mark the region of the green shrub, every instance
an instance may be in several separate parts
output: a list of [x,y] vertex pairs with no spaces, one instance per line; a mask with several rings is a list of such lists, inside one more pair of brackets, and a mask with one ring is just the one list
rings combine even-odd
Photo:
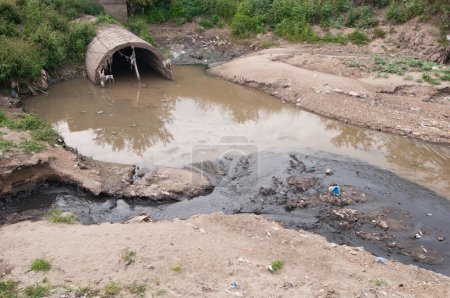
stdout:
[[316,42],[320,40],[318,36],[313,30],[310,25],[304,22],[299,21],[297,20],[290,19],[280,22],[275,28],[275,33],[281,36],[290,41],[301,42],[299,41],[306,42]]
[[30,34],[30,38],[34,43],[38,45],[40,51],[40,55],[45,61],[44,67],[49,70],[54,69],[62,64],[62,63],[67,57],[67,41],[64,34],[58,31],[53,31],[45,24],[39,27],[35,31]]
[[71,52],[71,57],[80,62],[84,61],[87,47],[92,40],[95,36],[96,32],[95,26],[93,24],[85,22],[77,22],[72,24],[69,30],[68,39],[68,47],[70,54]]
[[386,16],[387,20],[393,23],[403,23],[405,22],[409,19],[408,14],[406,8],[399,3],[395,1],[393,1],[389,7],[386,13]]
[[19,35],[15,24],[8,21],[4,18],[0,17],[0,35],[3,35],[11,37]]
[[44,59],[39,54],[39,52],[35,44],[20,38],[8,38],[0,36],[0,83],[9,83],[10,80],[14,80],[27,81],[38,76],[44,65]]
[[355,8],[350,9],[347,15],[346,26],[351,27],[363,28],[367,28],[372,27],[377,24],[377,21],[375,17],[375,12],[372,6],[362,6],[361,7]]
[[120,24],[120,22],[114,17],[108,14],[101,14],[97,16],[96,24]]
[[18,24],[20,21],[20,15],[18,9],[18,8],[13,0],[0,0],[0,16],[7,22]]
[[232,34],[240,38],[248,38],[253,33],[261,33],[265,31],[264,27],[262,23],[258,18],[239,13],[237,13],[234,17],[231,24]]
[[355,31],[347,35],[348,38],[353,44],[358,45],[364,45],[369,43],[369,39],[363,32],[359,30],[355,30]]
[[140,16],[136,16],[129,19],[127,24],[126,25],[129,30],[144,40],[150,43],[154,43],[154,38],[150,35],[149,28],[144,18]]

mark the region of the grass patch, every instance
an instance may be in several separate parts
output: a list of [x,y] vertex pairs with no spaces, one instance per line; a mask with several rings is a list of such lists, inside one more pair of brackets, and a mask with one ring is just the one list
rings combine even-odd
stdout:
[[171,268],[172,271],[177,272],[181,272],[183,270],[183,266],[180,264],[174,264]]
[[377,27],[375,28],[374,28],[373,32],[375,37],[378,38],[385,38],[386,34],[386,32],[381,28]]
[[147,290],[147,286],[145,283],[141,283],[134,281],[131,285],[127,286],[127,290],[132,294],[138,297],[145,297],[145,294]]
[[284,262],[281,260],[276,260],[272,261],[270,266],[269,269],[272,273],[274,273],[280,270],[284,267]]
[[404,77],[404,80],[408,81],[412,81],[413,79],[414,78],[410,75],[408,75]]
[[19,282],[8,280],[3,280],[5,281],[0,281],[0,297],[3,298],[17,298],[18,296],[18,286]]
[[438,85],[440,84],[439,80],[435,78],[429,73],[423,73],[422,76],[423,81],[424,81],[430,84],[434,85]]
[[368,44],[370,40],[369,39],[361,30],[355,30],[355,31],[347,35],[348,40],[354,44],[357,45],[364,45]]
[[35,259],[30,266],[30,267],[29,271],[42,272],[49,272],[52,267],[50,262],[45,259],[41,258],[37,258],[39,259]]
[[158,297],[163,296],[167,294],[167,290],[163,289],[158,289],[154,294],[154,296]]
[[45,145],[37,141],[32,140],[28,139],[24,139],[20,142],[19,147],[19,148],[23,148],[26,153],[31,154],[42,152],[45,148]]
[[78,219],[74,214],[70,213],[64,213],[59,209],[52,207],[47,212],[45,216],[45,218],[48,222],[53,223],[73,224],[77,222],[79,220]]
[[377,279],[376,278],[373,282],[373,285],[377,287],[386,286],[388,285],[388,281],[384,279],[380,278]]
[[[406,57],[394,58],[394,59],[376,56],[373,58],[374,64],[374,70],[378,72],[378,73],[404,75],[404,73],[408,71],[421,72],[422,76],[419,82],[424,82],[435,85],[440,84],[441,79],[443,81],[450,79],[450,67],[446,67],[439,66],[434,62],[416,58],[410,57]],[[409,81],[413,80],[413,76],[408,75],[404,79]]]
[[259,42],[259,48],[262,49],[267,49],[273,47],[277,47],[281,44],[277,41],[267,40],[263,40]]
[[103,297],[108,298],[117,296],[121,291],[121,287],[116,283],[112,281],[105,285],[104,289],[104,293]]
[[15,147],[15,144],[11,141],[5,140],[0,137],[0,152],[10,151],[11,149]]
[[323,42],[330,43],[336,43],[344,45],[348,43],[348,38],[343,35],[340,34],[334,35],[330,33],[326,33],[321,39]]
[[121,256],[121,260],[127,264],[128,265],[135,262],[136,254],[136,252],[134,251],[132,251],[127,248],[123,250]]
[[51,288],[47,285],[36,284],[36,285],[26,287],[23,291],[24,295],[25,298],[40,298],[44,297],[49,293],[50,289]]

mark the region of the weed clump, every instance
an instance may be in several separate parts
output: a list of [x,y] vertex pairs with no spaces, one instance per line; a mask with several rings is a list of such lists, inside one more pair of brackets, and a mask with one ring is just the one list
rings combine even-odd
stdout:
[[30,267],[29,271],[42,272],[49,272],[52,267],[50,262],[43,258],[37,258],[39,259],[35,259],[30,266]]
[[47,296],[50,290],[50,287],[47,285],[37,284],[35,285],[26,287],[23,292],[24,292],[24,294],[25,298],[41,298]]
[[107,283],[104,288],[104,296],[102,297],[109,298],[114,297],[118,295],[121,291],[122,290],[120,286],[116,283],[112,281],[108,283]]
[[136,252],[134,251],[128,250],[130,249],[126,249],[122,251],[121,257],[122,261],[126,263],[127,265],[131,264],[135,262],[136,254]]
[[45,216],[45,218],[48,222],[53,223],[73,224],[77,222],[78,218],[74,214],[70,213],[64,213],[59,209],[52,207],[47,212]]
[[270,263],[272,264],[268,266],[268,270],[273,273],[275,273],[280,270],[284,267],[284,262],[280,260],[275,260]]
[[369,43],[369,39],[363,32],[359,30],[355,30],[355,31],[349,34],[348,33],[348,38],[350,41],[351,42],[356,45],[365,45]]
[[2,280],[4,281],[0,281],[0,297],[5,298],[14,298],[18,297],[18,286],[19,282],[8,280]]

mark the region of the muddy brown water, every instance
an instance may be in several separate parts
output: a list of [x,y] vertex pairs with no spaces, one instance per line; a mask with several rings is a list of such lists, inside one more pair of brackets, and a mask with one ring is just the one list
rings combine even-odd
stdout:
[[[358,128],[311,114],[259,92],[206,75],[204,67],[178,66],[174,68],[175,82],[163,80],[151,74],[143,74],[144,87],[138,88],[132,75],[119,76],[109,88],[101,89],[82,79],[54,85],[48,95],[28,99],[25,103],[25,110],[36,113],[57,127],[68,145],[77,148],[80,153],[105,161],[135,164],[150,168],[155,165],[181,166],[201,168],[216,186],[211,193],[190,200],[182,197],[176,202],[157,204],[140,199],[126,199],[118,197],[95,197],[75,187],[48,184],[29,194],[21,194],[0,201],[0,222],[19,220],[39,216],[51,205],[75,213],[82,223],[120,222],[145,212],[153,219],[189,218],[193,215],[221,211],[226,214],[255,213],[282,222],[286,227],[307,229],[320,234],[337,243],[364,247],[376,255],[418,265],[450,276],[450,147],[429,144],[393,135]],[[330,184],[340,184],[344,189],[355,188],[368,200],[363,202],[354,201],[343,204],[320,200]],[[311,185],[302,188],[294,187],[288,183],[293,175],[298,180],[313,179]],[[338,214],[348,214],[343,207],[356,210],[355,219],[341,218]],[[387,230],[380,228],[380,219],[389,225]],[[333,168],[333,176],[325,175],[326,168]],[[421,232],[421,239],[410,237]],[[37,208],[40,212],[26,213]]]
[[[216,148],[223,147],[223,141],[234,143],[248,142],[247,149],[262,152],[325,152],[353,158],[393,172],[400,176],[423,185],[450,199],[450,147],[430,144],[394,135],[377,132],[348,125],[306,112],[291,104],[285,104],[268,95],[206,75],[204,67],[192,66],[175,66],[174,71],[175,82],[168,81],[151,74],[143,74],[143,87],[137,89],[135,76],[129,74],[118,77],[110,87],[103,89],[93,86],[86,78],[53,85],[48,94],[28,99],[24,106],[26,111],[35,113],[54,125],[63,136],[68,145],[77,149],[82,154],[99,160],[127,164],[181,166],[199,158],[197,149],[207,147]],[[218,149],[218,154],[224,153]]]

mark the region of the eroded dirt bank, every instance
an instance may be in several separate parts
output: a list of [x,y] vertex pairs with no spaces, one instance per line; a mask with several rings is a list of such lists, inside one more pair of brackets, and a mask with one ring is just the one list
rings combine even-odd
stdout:
[[[103,294],[103,287],[109,282],[114,282],[121,288],[120,297],[134,297],[125,288],[136,281],[148,285],[147,296],[164,294],[169,297],[186,296],[231,297],[266,297],[274,295],[278,297],[378,297],[383,296],[420,297],[447,297],[450,293],[450,279],[436,273],[390,261],[385,265],[376,262],[374,256],[360,249],[329,243],[322,237],[303,231],[287,230],[275,223],[254,215],[241,215],[227,216],[219,214],[199,216],[183,221],[125,224],[106,224],[89,226],[48,224],[44,222],[26,222],[0,227],[2,259],[0,268],[6,278],[20,281],[20,287],[41,282],[45,276],[52,288],[53,297],[59,297],[62,293],[74,298],[77,287],[88,287],[91,291],[100,290],[97,295]],[[32,261],[43,257],[51,261],[52,269],[47,273],[27,272]],[[282,260],[285,266],[273,275],[266,268],[273,260]],[[122,258],[124,250],[136,252],[131,261],[126,263]],[[234,281],[237,285],[237,290],[230,287]]]
[[304,109],[318,114],[348,123],[381,131],[394,133],[433,142],[450,144],[450,103],[449,99],[450,89],[448,83],[444,83],[439,86],[433,86],[405,81],[400,77],[393,76],[389,79],[381,78],[374,78],[372,74],[365,74],[357,71],[344,63],[350,58],[343,53],[330,54],[320,53],[319,49],[311,47],[309,50],[303,46],[290,45],[284,48],[276,48],[265,50],[247,55],[210,69],[209,73],[231,81],[264,91],[285,101],[291,102]]
[[[139,169],[132,165],[126,165],[96,161],[78,154],[59,145],[46,145],[46,149],[39,153],[29,154],[18,148],[0,153],[0,198],[22,191],[28,191],[37,185],[49,181],[56,181],[73,184],[87,190],[96,195],[101,194],[114,195],[128,197],[143,197],[154,200],[172,200],[179,196],[193,197],[204,193],[211,187],[208,179],[204,176],[188,170],[164,167],[152,169]],[[4,140],[13,142],[17,142],[30,133],[26,131],[16,131],[3,127],[0,131]],[[8,107],[5,97],[0,99],[0,107],[14,117],[20,117],[25,114],[19,109]]]

